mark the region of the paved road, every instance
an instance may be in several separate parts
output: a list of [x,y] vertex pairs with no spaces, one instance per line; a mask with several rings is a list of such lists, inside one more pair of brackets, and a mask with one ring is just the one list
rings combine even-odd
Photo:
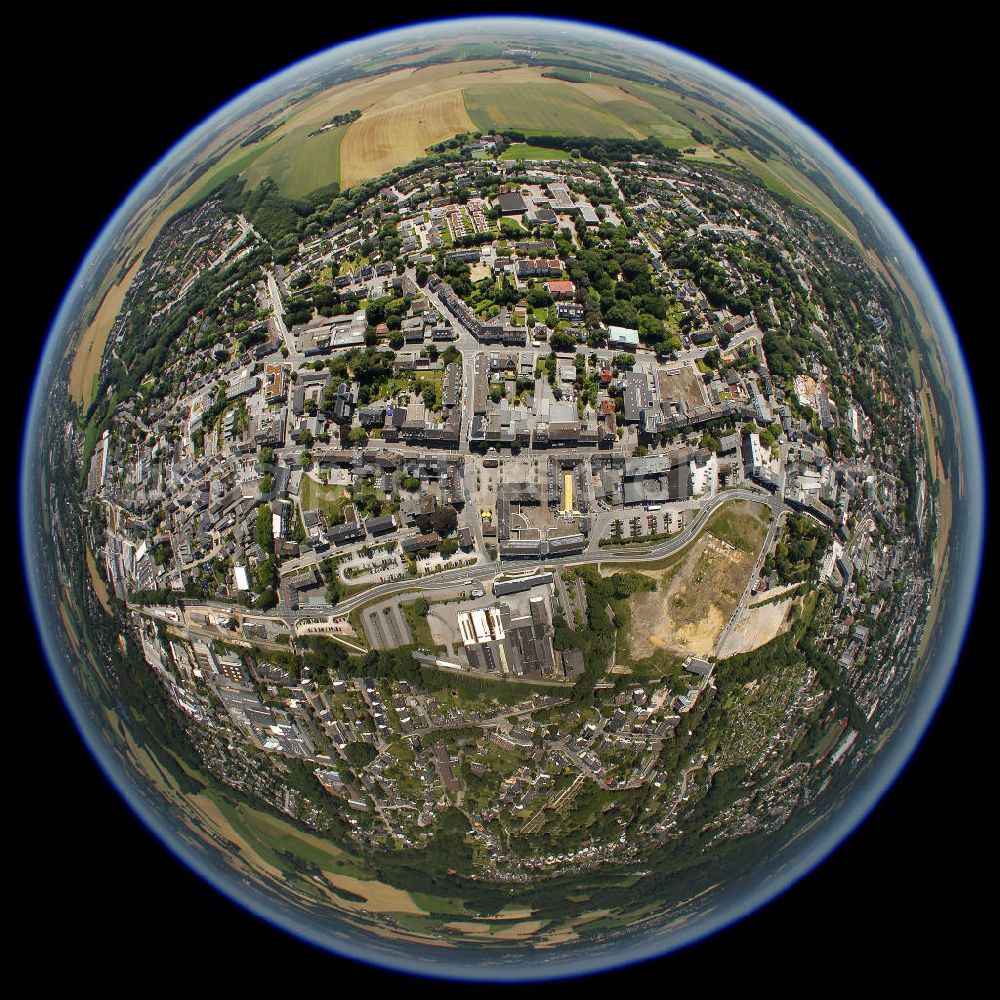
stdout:
[[[748,500],[769,506],[773,519],[791,509],[780,499],[761,489],[739,488],[719,493],[692,518],[687,527],[675,536],[657,545],[639,549],[608,547],[561,558],[549,558],[535,562],[508,561],[508,571],[523,576],[554,566],[567,567],[610,561],[617,563],[640,563],[659,560],[676,553],[689,544],[716,510],[730,500]],[[325,609],[315,608],[308,617],[321,617],[330,615],[341,619],[357,608],[381,598],[407,591],[429,593],[452,590],[465,580],[482,583],[497,576],[504,568],[501,562],[486,562],[477,566],[457,568],[425,578],[408,578],[377,585],[344,600],[334,608]],[[227,604],[203,601],[188,606],[188,610],[232,610]],[[255,619],[269,618],[287,625],[290,620],[277,614],[271,616],[256,614]]]
[[[719,493],[701,508],[685,529],[672,538],[655,546],[643,547],[638,551],[632,547],[605,547],[562,558],[549,558],[535,562],[507,562],[512,571],[521,574],[541,571],[546,565],[574,566],[604,561],[625,562],[642,562],[659,560],[684,548],[693,538],[717,509],[730,500],[749,500],[767,505],[773,511],[785,509],[782,501],[761,490],[742,488]],[[381,584],[338,603],[335,613],[339,616],[373,600],[402,590],[419,589],[429,591],[453,587],[456,580],[463,578],[484,581],[497,575],[500,569],[499,563],[486,563],[480,566],[460,568],[435,575],[433,582],[411,579]]]
[[[283,318],[284,309],[280,293],[272,271],[267,271],[267,284],[273,312],[279,332],[285,346],[289,352],[289,356],[296,355],[291,339]],[[300,356],[301,361],[305,356]]]

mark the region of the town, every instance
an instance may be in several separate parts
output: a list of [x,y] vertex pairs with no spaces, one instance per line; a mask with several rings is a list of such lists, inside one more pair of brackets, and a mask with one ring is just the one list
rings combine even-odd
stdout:
[[[468,134],[295,230],[279,233],[271,216],[243,212],[237,185],[225,187],[165,226],[141,264],[107,345],[100,380],[113,404],[101,432],[75,441],[87,469],[88,538],[98,579],[124,604],[148,665],[187,720],[208,769],[320,831],[337,814],[360,846],[396,849],[425,843],[448,810],[465,814],[477,877],[518,882],[538,873],[635,858],[695,823],[699,801],[716,809],[701,819],[711,842],[782,824],[795,795],[808,802],[879,735],[879,712],[902,696],[907,664],[921,643],[932,583],[927,560],[938,514],[920,446],[921,412],[894,311],[864,260],[816,216],[734,174],[646,151],[601,164],[578,149],[547,161],[507,158],[517,135]],[[114,382],[170,322],[178,330],[133,392],[117,397]],[[809,655],[761,657],[794,641],[808,645]],[[306,765],[314,784],[291,781],[291,766]]]

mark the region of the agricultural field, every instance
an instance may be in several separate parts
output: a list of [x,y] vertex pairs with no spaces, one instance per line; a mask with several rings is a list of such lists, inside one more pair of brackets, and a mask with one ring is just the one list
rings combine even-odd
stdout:
[[349,856],[319,836],[301,831],[279,818],[241,803],[236,806],[203,793],[189,797],[203,820],[234,846],[250,866],[278,878],[286,878],[299,867],[292,859],[320,869],[323,882],[328,883],[332,890],[323,885],[323,891],[339,906],[376,913],[395,912],[427,915],[427,911],[414,902],[410,894],[378,881],[361,877],[364,873]]
[[474,127],[463,102],[461,90],[457,89],[424,97],[375,113],[367,113],[348,127],[340,148],[340,181],[345,188],[378,175],[424,154],[428,146],[452,137],[458,133],[472,131]]
[[693,97],[683,97],[671,91],[643,83],[629,81],[622,84],[622,89],[630,95],[654,107],[690,133],[692,129],[705,134],[713,139],[728,133],[714,117],[715,109]]
[[[73,357],[69,377],[69,394],[82,408],[86,408],[94,398],[104,350],[107,339],[131,282],[141,265],[142,256],[139,256],[119,283],[111,285],[93,319],[84,331],[77,350]],[[141,247],[143,253],[153,241],[155,231],[144,235]]]
[[770,189],[778,194],[803,204],[812,209],[843,231],[853,242],[858,240],[856,228],[828,196],[798,170],[778,158],[773,158],[764,163],[747,151],[740,149],[727,148],[722,151],[726,157],[752,173]]
[[[692,137],[692,129],[714,142],[731,135],[715,109],[694,97],[616,77],[611,64],[607,73],[515,65],[499,57],[496,44],[471,41],[446,53],[467,61],[394,69],[368,78],[345,82],[289,106],[275,101],[232,123],[201,156],[219,159],[191,184],[185,182],[190,170],[170,184],[127,226],[132,267],[119,283],[107,278],[100,291],[104,298],[80,340],[70,373],[70,395],[83,407],[91,403],[104,347],[114,318],[147,249],[167,219],[231,176],[243,175],[252,187],[270,175],[283,195],[297,197],[336,181],[346,188],[417,157],[431,145],[457,133],[474,129],[511,128],[530,133],[644,138],[652,134],[674,148],[693,149],[692,159],[740,166],[755,174],[775,191],[812,206],[857,240],[854,228],[834,203],[799,171],[778,157],[763,163],[744,150],[728,148],[722,154]],[[335,116],[356,109],[363,113],[356,122],[320,135],[308,135]],[[284,124],[258,144],[242,148],[239,143],[247,134],[281,118]],[[562,159],[556,151],[546,151],[536,158]]]
[[509,128],[516,130],[525,129],[552,135],[580,135],[624,138],[633,136],[632,130],[619,118],[586,95],[579,93],[573,84],[539,79],[532,82],[486,82],[466,87],[464,91],[466,107],[476,127],[483,130]]
[[263,151],[249,157],[250,163],[243,172],[249,187],[255,187],[266,177],[271,177],[277,184],[282,193],[290,197],[301,197],[318,188],[340,180],[341,144],[350,125],[343,125],[317,135],[309,136],[312,126],[303,125],[281,137]]
[[184,204],[185,209],[198,203],[223,182],[234,176],[245,173],[249,167],[269,149],[275,140],[271,139],[252,146],[248,149],[237,147],[206,173],[204,178],[192,192]]

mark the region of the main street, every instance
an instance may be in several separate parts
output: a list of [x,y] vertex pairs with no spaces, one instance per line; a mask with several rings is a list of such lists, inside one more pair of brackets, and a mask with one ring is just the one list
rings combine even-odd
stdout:
[[[792,509],[781,499],[759,488],[743,487],[720,492],[703,505],[684,529],[675,536],[656,545],[634,548],[629,546],[599,547],[595,538],[586,552],[575,555],[532,562],[492,562],[440,572],[424,578],[409,577],[376,585],[345,599],[333,608],[312,607],[308,615],[253,614],[254,621],[272,621],[282,630],[286,630],[300,618],[345,621],[352,611],[395,594],[410,593],[431,594],[452,591],[458,586],[471,587],[501,575],[526,576],[548,570],[606,562],[639,564],[657,561],[678,553],[694,540],[714,513],[727,502],[740,500],[758,503],[769,508],[771,519],[769,531],[736,612],[726,627],[715,649],[722,649],[736,616],[747,600],[750,589],[784,516]],[[248,610],[213,601],[184,602],[184,627],[205,638],[219,638],[220,632],[188,620],[187,612],[245,615]],[[133,606],[135,610],[149,614],[151,609]]]
[[[507,562],[508,572],[520,575],[542,572],[548,566],[568,567],[597,563],[605,561],[639,563],[659,560],[679,552],[692,541],[715,511],[728,501],[745,500],[768,506],[774,517],[787,509],[783,501],[759,489],[738,488],[719,493],[702,506],[686,527],[674,537],[655,545],[638,549],[627,546],[599,547],[597,539],[593,537],[587,551],[576,555],[535,562]],[[505,564],[501,561],[437,573],[431,580],[413,578],[381,584],[344,600],[337,605],[334,614],[338,616],[345,615],[370,601],[403,591],[429,591],[453,587],[456,581],[466,579],[478,582],[493,578],[501,572]]]
[[272,311],[277,329],[293,363],[294,368],[297,356],[299,363],[304,359],[304,355],[298,355],[291,340],[289,333],[283,318],[284,314],[284,309],[280,292],[273,272],[267,271],[267,287],[272,306]]

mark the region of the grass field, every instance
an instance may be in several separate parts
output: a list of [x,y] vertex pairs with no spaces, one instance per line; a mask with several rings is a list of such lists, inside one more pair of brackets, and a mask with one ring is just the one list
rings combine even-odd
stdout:
[[229,178],[244,172],[257,159],[266,153],[271,144],[264,142],[247,149],[236,149],[203,175],[201,182],[192,192],[185,202],[184,209],[205,198],[215,188]]
[[416,644],[422,648],[426,649],[443,648],[436,646],[427,617],[416,614],[415,601],[401,603],[400,606],[404,614],[405,619],[413,635]]
[[747,552],[758,553],[766,532],[766,517],[762,517],[763,507],[745,500],[734,504],[728,504],[711,516],[706,527],[707,531],[734,548]]
[[528,143],[514,143],[504,150],[500,157],[501,160],[565,160],[571,158],[570,153],[564,150],[536,146]]
[[255,157],[245,171],[248,186],[255,187],[266,177],[271,177],[277,184],[281,192],[290,197],[301,197],[318,188],[340,180],[340,154],[342,141],[349,127],[345,125],[311,137],[307,134],[314,129],[310,126],[301,126],[286,135]]
[[623,84],[624,91],[658,109],[681,127],[689,130],[694,128],[714,138],[721,133],[720,129],[712,123],[711,108],[694,99],[684,98],[670,91],[647,84],[629,82]]
[[774,157],[765,164],[745,150],[728,148],[724,150],[725,155],[752,173],[772,191],[810,207],[842,231],[853,241],[857,242],[857,233],[853,224],[826,194],[800,172],[788,164]]
[[318,509],[322,511],[329,525],[334,523],[334,518],[339,517],[350,496],[349,491],[346,487],[337,485],[323,485],[307,474],[302,477],[300,487],[300,506],[302,510]]

